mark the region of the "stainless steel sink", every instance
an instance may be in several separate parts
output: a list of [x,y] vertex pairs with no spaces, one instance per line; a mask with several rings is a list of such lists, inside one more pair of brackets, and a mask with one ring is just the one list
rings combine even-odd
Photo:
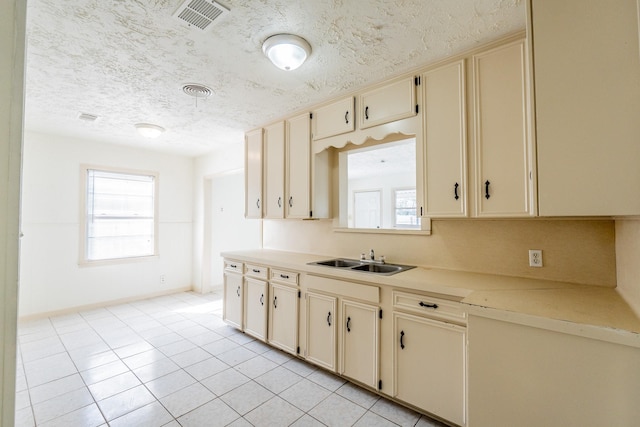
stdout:
[[332,267],[343,268],[348,268],[362,265],[360,261],[351,260],[347,259],[332,259],[330,260],[322,261],[311,264],[314,264]]
[[348,270],[360,272],[371,273],[378,275],[391,275],[414,268],[414,266],[391,264],[386,264],[374,262],[362,261],[340,258],[308,263],[311,265],[319,265],[334,268],[338,268],[342,270]]

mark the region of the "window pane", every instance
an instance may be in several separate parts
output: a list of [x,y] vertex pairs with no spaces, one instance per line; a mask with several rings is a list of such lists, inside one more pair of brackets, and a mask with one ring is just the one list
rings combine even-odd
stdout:
[[87,195],[86,256],[88,260],[97,260],[134,257],[154,255],[155,251],[155,177],[147,175],[124,174],[114,172],[95,170],[87,170]]
[[415,228],[419,226],[419,220],[417,217],[417,210],[416,191],[414,187],[413,189],[399,189],[395,190],[395,226],[403,228]]

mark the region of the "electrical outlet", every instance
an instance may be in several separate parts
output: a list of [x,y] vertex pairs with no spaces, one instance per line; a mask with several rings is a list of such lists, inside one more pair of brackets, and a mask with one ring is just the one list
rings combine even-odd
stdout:
[[166,282],[166,276],[165,274],[161,274],[160,277],[160,284],[165,284]]
[[543,267],[542,251],[543,250],[529,250],[529,266],[532,267]]

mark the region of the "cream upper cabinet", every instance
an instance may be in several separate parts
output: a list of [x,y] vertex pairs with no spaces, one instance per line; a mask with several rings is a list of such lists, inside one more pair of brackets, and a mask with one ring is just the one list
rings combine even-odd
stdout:
[[638,3],[634,0],[620,0],[612,2],[593,0],[530,0],[529,5],[535,82],[536,128],[538,166],[538,188],[539,212],[541,216],[640,215],[640,64],[638,40]]
[[224,276],[224,295],[223,320],[229,324],[237,328],[242,329],[243,317],[243,298],[244,294],[243,287],[243,276],[235,272],[231,272],[225,269]]
[[263,175],[264,179],[264,218],[278,219],[284,217],[285,159],[285,122],[283,121],[264,128],[264,171]]
[[531,216],[536,214],[534,185],[535,177],[530,121],[528,74],[526,50],[524,41],[516,41],[472,56],[473,82],[473,150],[475,170],[473,184],[473,194],[475,198],[475,215],[481,217],[506,217]]
[[349,132],[354,131],[355,127],[354,108],[354,97],[347,97],[317,108],[312,111],[313,119],[313,140],[317,140]]
[[332,371],[337,371],[336,358],[336,336],[337,314],[336,310],[337,306],[337,298],[329,296],[308,292],[306,300],[306,335],[307,339],[306,346],[306,360]]
[[287,218],[306,218],[310,217],[311,208],[310,204],[311,200],[311,161],[310,118],[308,113],[304,113],[287,120],[286,154],[287,172],[285,210]]
[[244,318],[244,332],[262,341],[266,341],[267,329],[267,322],[268,292],[267,282],[251,278],[245,278]]
[[245,139],[245,218],[262,218],[262,206],[263,202],[262,198],[263,172],[263,129],[257,129],[246,134]]
[[358,99],[359,119],[359,128],[363,129],[417,115],[416,90],[416,79],[413,77],[404,77],[404,78],[386,83],[371,90],[366,91],[359,95]]
[[466,424],[465,404],[466,382],[465,378],[466,338],[466,328],[456,325],[404,313],[394,313],[393,321],[394,325],[394,397],[461,426]]
[[423,93],[424,137],[424,159],[425,194],[424,198],[425,210],[423,217],[463,217],[467,215],[467,187],[466,112],[465,61],[461,60],[426,72],[421,76]]
[[370,305],[342,299],[342,313],[341,318],[342,336],[340,353],[341,361],[340,373],[372,388],[377,388],[378,384],[379,356],[379,320],[378,316],[379,310],[377,306]]

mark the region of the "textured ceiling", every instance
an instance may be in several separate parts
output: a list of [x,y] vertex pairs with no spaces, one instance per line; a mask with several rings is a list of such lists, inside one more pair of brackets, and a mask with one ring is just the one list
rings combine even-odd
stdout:
[[[242,142],[244,132],[295,111],[428,63],[525,27],[525,1],[519,0],[220,0],[230,11],[208,32],[192,30],[172,16],[183,0],[28,0],[28,36],[25,126],[28,130],[140,147],[189,156],[204,154],[227,144]],[[312,46],[312,56],[298,70],[287,72],[277,69],[262,55],[261,46],[264,39],[276,33],[293,33],[304,37]],[[147,121],[168,129],[159,139],[149,140],[137,135],[133,124]],[[195,100],[181,92],[185,83],[202,83],[214,90],[211,98]],[[100,116],[96,122],[80,121],[77,115],[82,112]]]

